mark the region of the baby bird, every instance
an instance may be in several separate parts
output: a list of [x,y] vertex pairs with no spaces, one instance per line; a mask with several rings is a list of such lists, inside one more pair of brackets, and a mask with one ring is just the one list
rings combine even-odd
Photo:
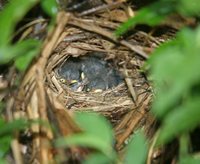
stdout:
[[79,62],[75,60],[70,59],[66,61],[58,70],[58,74],[63,78],[69,81],[77,80],[77,82],[80,78],[81,71],[80,68],[80,64]]
[[81,69],[85,74],[88,79],[93,79],[94,76],[99,76],[103,73],[101,72],[104,71],[107,63],[104,61],[96,57],[91,56],[87,56],[89,57],[82,58],[82,62]]
[[101,56],[104,54],[100,54],[96,53],[87,56],[83,58],[82,59],[81,71],[83,71],[85,75],[88,80],[88,82],[86,86],[86,90],[91,90],[100,89],[105,90],[116,86],[120,83],[122,82],[122,78],[116,70],[110,66],[109,66],[107,62],[103,60]]
[[87,83],[89,84],[86,84],[85,89],[86,87],[86,91],[92,91],[100,89],[100,90],[104,90],[108,89],[108,85],[107,82],[105,82],[103,78],[99,77],[101,78],[97,77],[93,77],[93,79],[89,79],[91,80]]
[[105,55],[104,53],[94,52],[93,53],[89,53],[88,55],[83,57],[75,58],[70,57],[59,69],[58,67],[58,73],[61,77],[63,79],[63,83],[67,84],[73,91],[86,91],[105,90],[114,87],[121,83],[123,80],[119,73],[105,61],[104,62],[103,58]]
[[118,85],[123,82],[123,78],[122,77],[116,70],[112,69],[108,70],[106,75],[105,78],[105,79],[108,83],[108,88],[112,88]]

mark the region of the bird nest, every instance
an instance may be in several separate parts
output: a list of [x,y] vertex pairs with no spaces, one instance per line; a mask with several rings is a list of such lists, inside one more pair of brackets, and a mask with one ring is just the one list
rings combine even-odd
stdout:
[[[14,114],[16,118],[22,117],[30,120],[35,119],[41,119],[47,122],[51,125],[57,127],[60,135],[65,136],[74,133],[80,132],[80,128],[73,122],[73,112],[97,112],[106,116],[113,126],[115,132],[116,146],[116,150],[121,150],[125,142],[136,129],[143,127],[148,135],[151,131],[151,126],[154,120],[148,112],[151,100],[151,88],[141,68],[143,66],[146,55],[140,48],[131,46],[131,41],[127,42],[123,40],[118,40],[111,35],[113,31],[106,30],[98,25],[94,25],[92,21],[85,22],[71,15],[61,12],[58,16],[57,26],[53,32],[48,35],[40,56],[30,68],[25,75],[17,96]],[[69,79],[65,79],[60,75],[58,70],[62,68],[71,58],[78,59],[84,58],[89,59],[94,53],[103,54],[99,59],[106,65],[106,69],[118,72],[121,80],[115,85],[110,85],[110,79],[105,82],[111,87],[84,89],[90,81],[81,87],[79,86],[73,89],[70,84],[66,82]],[[58,136],[49,129],[42,125],[34,125],[30,128],[28,133],[32,136],[32,140],[29,146],[31,158],[26,161],[37,160],[42,161],[53,160],[54,153],[48,150],[52,148],[51,141]],[[82,79],[87,78],[87,74],[83,71],[80,75]],[[75,79],[70,79],[72,82]]]
[[[110,68],[110,70],[114,69],[120,71],[122,71],[126,64],[123,56],[131,57],[127,60],[134,58],[127,54],[131,53],[120,48],[116,49],[116,45],[96,34],[83,31],[77,28],[67,28],[65,32],[73,31],[73,34],[65,37],[63,41],[59,43],[54,52],[49,59],[47,68],[50,73],[50,77],[47,82],[52,92],[57,92],[58,98],[63,104],[66,108],[66,110],[84,112],[92,111],[99,112],[108,117],[111,122],[115,124],[119,123],[122,116],[129,112],[135,105],[133,98],[128,91],[126,84],[124,80],[121,80],[123,78],[122,72],[120,78],[121,82],[117,85],[113,87],[105,87],[98,88],[98,83],[114,83],[111,77],[106,78],[103,72],[98,74],[98,72],[94,72],[94,77],[92,80],[98,81],[93,85],[95,85],[93,89],[89,91],[84,89],[77,88],[74,91],[71,87],[62,81],[65,81],[64,77],[59,75],[58,71],[62,65],[66,63],[70,58],[77,59],[90,56],[84,60],[89,60],[94,57],[95,53],[103,56],[100,60],[109,64],[115,68]],[[142,79],[142,77],[135,69],[131,71],[129,77],[142,80],[137,84],[137,91],[142,92],[139,86],[144,82],[144,78]],[[92,60],[87,66],[90,74],[93,72],[94,66],[99,64]],[[107,76],[113,76],[109,74],[109,70],[102,70],[106,72]],[[102,78],[103,75],[104,81],[102,82],[97,80]],[[109,47],[106,45],[111,45],[110,50],[104,49]],[[85,76],[83,73],[79,76]],[[132,65],[131,67],[133,68],[136,66]],[[93,83],[90,80],[88,83]],[[83,40],[82,36],[85,36]],[[72,74],[77,72],[71,72]],[[64,47],[63,49],[60,47]],[[78,61],[77,66],[78,68]]]

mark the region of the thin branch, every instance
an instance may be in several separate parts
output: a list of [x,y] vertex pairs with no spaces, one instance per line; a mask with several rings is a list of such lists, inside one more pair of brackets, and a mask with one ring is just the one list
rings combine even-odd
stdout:
[[83,29],[91,32],[99,34],[113,41],[113,42],[121,44],[121,45],[125,46],[131,50],[135,52],[141,57],[145,59],[149,58],[148,57],[148,55],[143,51],[141,46],[132,45],[132,44],[127,41],[123,40],[118,40],[116,36],[113,35],[113,33],[100,27],[93,24],[88,23],[85,21],[75,17],[71,17],[70,22],[69,20],[69,24],[70,24]]

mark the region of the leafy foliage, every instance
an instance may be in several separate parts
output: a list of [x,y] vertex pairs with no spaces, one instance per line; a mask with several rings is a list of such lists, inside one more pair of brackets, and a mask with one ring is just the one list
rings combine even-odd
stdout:
[[[200,27],[193,29],[183,29],[174,40],[160,46],[151,56],[148,62],[151,68],[150,75],[154,81],[156,97],[153,103],[152,110],[154,114],[161,122],[161,126],[157,142],[158,145],[167,143],[180,136],[189,135],[189,132],[200,124],[199,117],[200,113],[199,109],[200,103],[200,73],[199,69],[200,61]],[[0,64],[4,64],[14,60],[17,68],[21,71],[25,70],[32,59],[39,51],[41,43],[35,40],[25,40],[12,44],[12,36],[17,24],[24,16],[36,3],[40,3],[44,11],[54,19],[57,11],[57,6],[55,0],[43,0],[45,1],[31,0],[27,1],[21,0],[11,0],[4,10],[0,12]],[[90,155],[84,163],[108,163],[117,162],[117,158],[116,153],[113,147],[114,143],[114,139],[112,129],[109,123],[101,116],[94,114],[78,114],[75,118],[84,131],[65,138],[61,138],[56,141],[57,146],[61,147],[66,146],[76,145],[93,148],[97,151]],[[199,0],[159,0],[149,6],[142,8],[135,17],[131,18],[119,27],[115,33],[118,37],[138,24],[146,24],[152,26],[157,25],[170,14],[175,13],[179,13],[185,16],[199,16],[200,9]],[[135,135],[130,143],[129,143],[125,157],[125,163],[144,163],[146,158],[147,148],[146,140],[143,134],[140,132]],[[9,148],[12,137],[15,130],[21,130],[28,126],[23,120],[18,120],[7,124],[0,116],[0,163],[5,155]],[[182,142],[184,152],[179,153],[186,154],[186,156],[180,155],[179,163],[199,163],[199,160],[187,153],[189,144]]]
[[1,34],[0,41],[0,47],[2,47],[10,43],[12,34],[16,25],[30,9],[32,7],[36,4],[37,0],[31,0],[27,1],[19,0],[11,0],[4,10],[0,13],[0,33]]
[[95,157],[93,156],[97,156],[102,159],[113,160],[114,160],[116,156],[115,152],[113,148],[113,134],[111,126],[105,118],[99,115],[93,113],[89,114],[85,113],[80,113],[82,114],[77,114],[75,119],[76,119],[81,128],[84,129],[84,133],[74,134],[72,135],[67,137],[61,138],[57,140],[57,146],[69,146],[73,145],[93,148],[97,150],[102,153],[101,155],[97,154],[95,154],[88,160],[93,160],[91,159]]
[[116,31],[115,33],[118,37],[119,36],[123,34],[128,30],[138,24],[146,24],[152,26],[158,25],[161,21],[162,21],[169,15],[173,13],[179,13],[188,16],[195,15],[199,15],[200,10],[200,6],[198,5],[199,1],[197,0],[193,0],[189,1],[185,0],[160,0],[153,3],[150,4],[152,5],[143,8],[137,13],[135,17],[130,18],[127,22],[123,23]]
[[[32,7],[38,3],[38,0],[31,0],[27,1],[19,0],[11,0],[0,13],[0,35],[1,33],[0,42],[0,64],[4,64],[9,62],[15,60],[15,64],[18,69],[22,71],[26,69],[30,62],[36,55],[39,51],[41,43],[37,40],[24,40],[14,44],[14,45],[11,43],[14,30],[17,24],[25,15]],[[45,1],[41,1],[41,5],[46,12],[52,17],[56,15],[57,9],[56,1],[54,0],[43,0]]]
[[44,10],[49,16],[54,17],[55,17],[56,14],[58,9],[57,6],[57,4],[55,0],[45,0],[41,1],[41,4]]
[[[14,62],[16,67],[21,71],[24,71],[27,67],[32,59],[38,54],[40,47],[41,43],[37,40],[30,39],[21,41],[14,44],[12,43],[12,39],[14,31],[17,25],[23,18],[31,8],[39,2],[38,0],[30,0],[26,1],[22,0],[10,0],[9,2],[1,12],[0,10],[0,36],[1,34],[0,41],[0,65],[5,64],[10,62]],[[1,114],[0,116],[0,163],[6,163],[4,158],[10,147],[11,140],[13,139],[14,133],[25,128],[31,123],[24,120],[16,120],[8,123],[4,119]],[[45,11],[48,11],[51,15],[55,14],[56,9],[55,1],[51,0],[43,4]],[[5,105],[0,101],[0,114],[5,109]],[[49,9],[47,8],[49,4]]]
[[[155,80],[158,94],[157,99],[154,103],[153,109],[158,117],[162,117],[167,114],[168,110],[172,109],[172,107],[182,103],[186,102],[186,98],[191,96],[190,90],[198,83],[200,79],[200,74],[198,70],[197,72],[200,63],[199,62],[200,57],[198,52],[199,52],[200,47],[198,44],[200,36],[200,27],[195,31],[187,29],[183,30],[177,37],[177,39],[171,42],[164,45],[157,50],[149,61],[152,66],[152,75]],[[184,98],[184,101],[181,100]],[[191,48],[192,45],[192,50]]]
[[[59,147],[74,146],[80,146],[92,148],[98,151],[94,153],[89,156],[84,162],[84,164],[100,163],[116,163],[118,159],[117,158],[116,153],[113,147],[113,143],[114,139],[113,136],[113,132],[110,123],[102,116],[98,115],[94,113],[80,113],[82,114],[77,114],[75,118],[77,122],[84,131],[83,132],[78,134],[74,134],[70,136],[62,138],[60,138],[56,141],[56,145]],[[146,158],[147,148],[146,140],[143,133],[141,131],[134,135],[132,140],[130,141],[130,145],[128,146],[127,151],[125,158],[125,162],[126,164],[130,164],[134,162],[138,164],[143,164]]]
[[14,136],[14,132],[16,132],[16,130],[21,130],[26,128],[26,127],[30,124],[26,122],[28,121],[23,120],[16,120],[12,122],[8,123],[4,121],[4,120],[0,118],[0,130],[1,128],[0,135],[0,159],[3,158],[8,151],[10,146],[10,143],[12,139]]
[[143,131],[138,131],[133,137],[133,138],[130,142],[127,148],[127,153],[125,155],[125,164],[132,164],[133,162],[139,164],[144,164],[146,159],[147,153],[147,147],[146,138],[145,138],[143,133],[141,132]]
[[[153,105],[152,110],[154,114],[162,122],[157,141],[157,145],[161,145],[167,143],[176,138],[185,135],[189,135],[190,131],[199,126],[200,122],[199,118],[200,112],[199,107],[200,97],[200,75],[199,71],[200,59],[200,28],[199,26],[195,29],[184,28],[180,31],[176,38],[160,46],[151,56],[147,64],[151,67],[150,75],[154,82],[154,88],[156,95]],[[135,17],[129,19],[129,21],[121,25],[116,32],[118,36],[124,33],[129,29],[138,24],[156,25],[171,13],[178,13],[187,16],[199,16],[200,6],[198,5],[199,1],[197,0],[190,0],[192,1],[182,0],[178,1],[174,0],[160,0],[140,10]],[[187,156],[182,156],[180,151],[180,163],[199,163],[199,160],[188,154]],[[189,144],[185,144],[185,150],[189,151]]]
[[198,70],[200,63],[200,58],[199,53],[200,47],[199,43],[200,35],[200,27],[194,30],[185,29],[181,31],[175,40],[168,43],[162,46],[157,50],[149,61],[149,63],[152,67],[152,74],[155,84],[157,95],[156,99],[153,105],[153,111],[156,115],[158,117],[163,120],[163,123],[158,141],[160,143],[165,143],[182,133],[186,133],[199,125],[199,105],[200,99],[199,94],[200,78],[200,74]]

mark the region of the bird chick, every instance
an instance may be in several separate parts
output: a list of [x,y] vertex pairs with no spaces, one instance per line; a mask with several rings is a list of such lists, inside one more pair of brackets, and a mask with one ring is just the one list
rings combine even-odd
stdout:
[[85,74],[88,79],[92,79],[94,76],[101,75],[102,73],[103,70],[104,72],[107,63],[104,61],[96,57],[88,56],[90,57],[86,57],[82,59],[82,62],[81,69]]
[[75,58],[70,57],[59,69],[58,67],[58,73],[61,77],[63,82],[67,82],[64,84],[66,84],[74,91],[86,91],[105,90],[114,87],[121,83],[123,80],[119,73],[111,66],[105,61],[103,59],[103,55],[105,55],[104,53],[94,52],[93,52],[88,54],[88,55],[83,57]]
[[114,87],[121,83],[123,81],[121,76],[120,75],[115,69],[108,65],[108,64],[106,61],[102,60],[101,54],[98,55],[96,52],[94,55],[89,55],[83,58],[82,57],[81,71],[83,71],[85,75],[88,80],[88,84],[86,86],[87,90],[91,90],[98,89],[106,90],[106,89]]
[[103,78],[99,77],[93,77],[93,79],[89,79],[91,80],[86,85],[85,87],[86,91],[93,91],[98,89],[103,90],[104,90],[108,89],[108,85],[104,80]]
[[112,88],[118,85],[123,82],[123,79],[121,75],[114,69],[109,69],[111,70],[107,71],[107,73],[105,77],[105,81],[109,82],[108,83],[108,88]]
[[63,78],[69,81],[75,80],[79,80],[80,78],[80,66],[81,66],[79,62],[75,60],[70,60],[70,59],[66,61],[58,70],[58,74]]

